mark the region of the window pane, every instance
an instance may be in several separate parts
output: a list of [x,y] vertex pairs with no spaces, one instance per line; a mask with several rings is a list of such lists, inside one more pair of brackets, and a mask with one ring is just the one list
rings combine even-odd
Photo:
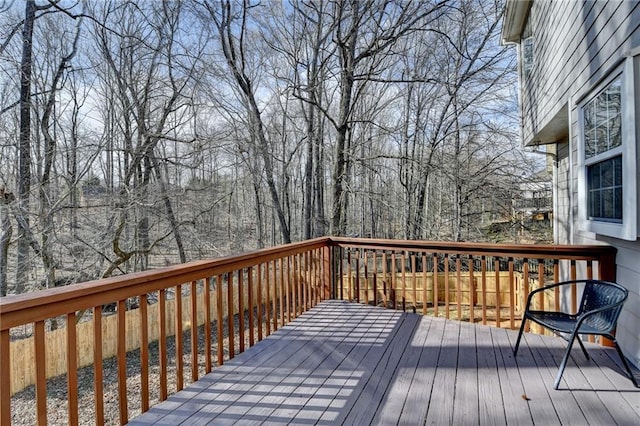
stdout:
[[595,129],[591,130],[593,129],[587,130],[585,128],[585,158],[589,158],[596,154],[595,153],[596,145],[595,147],[596,141],[596,134]]
[[584,118],[584,127],[586,132],[592,129],[595,125],[595,100],[594,100],[585,105],[583,112]]
[[609,118],[607,97],[606,93],[601,93],[595,100],[595,122],[599,125],[606,125]]
[[[623,202],[622,195],[622,187],[616,187],[614,191],[614,206],[622,206]],[[622,219],[622,209],[620,208],[614,211],[614,218],[621,221]]]
[[600,192],[598,191],[590,191],[588,199],[589,207],[588,211],[589,215],[589,218],[601,217],[600,208],[599,209],[600,203],[600,196],[599,198]]
[[587,173],[588,171],[588,187],[591,188],[599,188],[601,187],[600,178],[600,164],[598,163],[588,168]]
[[601,171],[601,188],[607,188],[613,186],[614,180],[614,172],[613,165],[608,162],[606,164],[602,164]]
[[616,117],[609,121],[608,130],[609,149],[612,149],[621,145],[622,141],[621,128],[621,119],[620,115],[616,116]]
[[608,85],[604,90],[583,106],[583,115],[584,119],[583,123],[585,152],[585,158],[589,158],[595,155],[601,154],[622,144],[621,123],[621,78],[617,78]]
[[623,191],[622,190],[622,156],[617,156],[586,167],[587,169],[587,185],[588,195],[587,206],[589,219],[603,220],[607,221],[622,222]]
[[614,204],[613,189],[602,189],[602,206],[603,210],[602,215],[603,218],[615,218]]
[[617,186],[622,187],[622,158],[621,156],[617,156],[612,159],[613,163],[615,177],[614,180],[614,185]]
[[597,126],[595,130],[595,154],[599,154],[607,150],[608,138],[608,130],[605,123]]

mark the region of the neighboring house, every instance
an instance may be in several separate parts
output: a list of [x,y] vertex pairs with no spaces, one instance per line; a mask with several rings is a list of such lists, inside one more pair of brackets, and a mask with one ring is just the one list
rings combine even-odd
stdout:
[[639,236],[640,138],[640,1],[519,1],[507,0],[502,38],[504,42],[518,44],[520,85],[521,135],[525,146],[547,145],[547,151],[556,154],[553,182],[554,200],[554,239],[559,244],[581,244],[606,243],[617,247],[617,281],[629,289],[630,295],[619,321],[617,334],[624,352],[636,365],[640,365],[640,243]]
[[552,211],[552,179],[549,172],[546,169],[535,174],[527,179],[519,185],[520,192],[513,202],[515,213],[522,219],[527,219],[535,221],[549,221]]

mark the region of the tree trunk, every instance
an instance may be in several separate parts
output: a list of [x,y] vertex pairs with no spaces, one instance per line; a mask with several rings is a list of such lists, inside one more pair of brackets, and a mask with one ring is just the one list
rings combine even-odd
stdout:
[[[355,51],[358,33],[359,9],[357,5],[350,11],[355,15],[351,18],[352,24],[344,40],[339,44],[338,49],[340,57],[340,99],[338,117],[336,129],[336,157],[333,175],[333,203],[331,229],[331,235],[344,235],[346,231],[346,213],[348,201],[347,197],[348,175],[350,158],[348,144],[349,122],[351,109],[354,83]],[[342,9],[339,13],[343,13]]]
[[15,292],[19,294],[24,292],[29,266],[29,242],[26,237],[29,232],[29,218],[28,214],[30,206],[29,200],[31,189],[31,142],[30,138],[31,122],[31,83],[32,61],[32,42],[36,8],[35,0],[27,0],[25,4],[25,17],[23,31],[23,36],[20,83],[20,117],[18,173],[18,213],[23,220],[18,222],[17,259]]
[[153,168],[154,168],[157,180],[159,184],[164,205],[168,220],[169,221],[179,254],[180,262],[185,263],[187,259],[177,218],[176,218],[171,201],[168,195],[166,185],[156,156],[152,155]]

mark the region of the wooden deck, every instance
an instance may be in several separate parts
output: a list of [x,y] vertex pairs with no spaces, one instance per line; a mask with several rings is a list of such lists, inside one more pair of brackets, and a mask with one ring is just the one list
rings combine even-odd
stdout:
[[622,374],[614,348],[586,345],[593,359],[588,362],[577,348],[565,371],[560,391],[551,388],[564,347],[562,339],[528,334],[515,361],[511,350],[518,332],[335,301],[322,303],[258,344],[144,414],[131,420],[132,425],[163,424],[167,425],[230,424],[323,424],[327,425],[400,424],[472,425],[481,424],[550,424],[640,425],[640,391]]

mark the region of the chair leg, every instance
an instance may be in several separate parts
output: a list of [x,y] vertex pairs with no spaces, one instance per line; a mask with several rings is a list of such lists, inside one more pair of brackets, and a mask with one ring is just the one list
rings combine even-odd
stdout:
[[561,362],[558,373],[556,379],[554,383],[554,389],[557,390],[559,386],[564,370],[572,349],[573,343],[577,336],[577,332],[573,332],[569,341],[568,342],[568,346]]
[[518,350],[521,338],[525,328],[526,319],[526,315],[522,320],[519,333],[516,342],[513,352],[514,357],[516,357]]
[[616,349],[620,357],[628,375],[635,387],[640,387],[625,357],[620,348],[616,339],[613,339],[613,342]]
[[577,340],[587,360],[590,360],[590,357],[586,350],[586,349],[579,335],[578,334],[576,340]]

